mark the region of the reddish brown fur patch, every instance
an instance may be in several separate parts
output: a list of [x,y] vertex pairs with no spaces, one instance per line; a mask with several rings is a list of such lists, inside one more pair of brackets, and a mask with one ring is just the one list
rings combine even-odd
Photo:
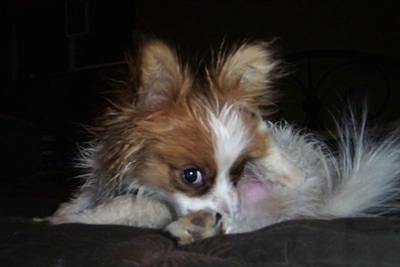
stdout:
[[[147,166],[146,170],[152,174],[146,176],[146,183],[154,184],[163,188],[168,191],[172,192],[176,190],[185,191],[189,194],[198,194],[211,186],[216,172],[216,167],[213,161],[213,148],[212,137],[208,128],[204,107],[204,103],[200,103],[195,99],[188,98],[187,100],[177,104],[167,110],[158,112],[158,115],[153,117],[151,121],[147,121],[141,125],[141,131],[147,132],[152,140],[147,147],[149,161],[146,162]],[[185,183],[180,176],[180,170],[189,166],[193,166],[198,168],[205,174],[205,183],[203,188],[195,188]]]

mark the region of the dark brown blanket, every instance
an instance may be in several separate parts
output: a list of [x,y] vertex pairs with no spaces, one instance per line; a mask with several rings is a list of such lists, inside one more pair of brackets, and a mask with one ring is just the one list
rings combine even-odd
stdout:
[[52,226],[43,224],[30,223],[25,220],[2,218],[0,224],[0,266],[148,266],[311,266],[400,266],[400,219],[387,218],[338,219],[329,221],[315,220],[290,221],[278,224],[248,234],[225,235],[212,238],[187,246],[179,247],[170,237],[158,230],[144,229],[126,226],[70,224]]

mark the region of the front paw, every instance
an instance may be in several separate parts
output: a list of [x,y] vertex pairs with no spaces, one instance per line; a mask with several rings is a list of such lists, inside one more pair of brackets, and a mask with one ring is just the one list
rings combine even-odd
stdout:
[[189,244],[202,239],[220,234],[222,231],[222,225],[221,216],[219,213],[209,210],[203,210],[191,213],[174,221],[164,229],[177,239],[179,244],[182,245]]
[[55,225],[58,224],[62,224],[71,223],[75,222],[72,220],[67,216],[49,216],[51,217],[47,217],[43,219],[42,218],[42,222]]

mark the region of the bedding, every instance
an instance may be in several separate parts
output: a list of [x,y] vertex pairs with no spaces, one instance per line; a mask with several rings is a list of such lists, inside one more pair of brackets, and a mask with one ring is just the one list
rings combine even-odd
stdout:
[[167,235],[160,230],[144,229],[132,227],[111,225],[94,225],[76,224],[50,225],[28,222],[24,219],[12,218],[1,218],[0,223],[0,266],[110,266],[277,266],[397,266],[400,261],[400,219],[386,218],[337,219],[328,221],[316,220],[286,221],[251,233],[231,235],[223,235],[204,240],[187,246],[179,246]]

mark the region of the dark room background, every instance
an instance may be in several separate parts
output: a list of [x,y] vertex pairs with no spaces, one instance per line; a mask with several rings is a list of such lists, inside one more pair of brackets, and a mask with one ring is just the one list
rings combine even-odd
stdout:
[[[395,124],[400,117],[400,80],[399,76],[400,44],[400,0],[323,0],[247,0],[214,1],[174,0],[101,1],[91,0],[71,1],[51,0],[8,0],[1,3],[0,30],[2,38],[0,45],[0,175],[7,176],[25,177],[52,171],[54,167],[68,165],[77,143],[85,139],[80,124],[89,124],[104,105],[102,92],[110,89],[109,78],[120,79],[124,52],[130,48],[136,37],[143,33],[153,34],[178,45],[183,54],[189,51],[201,58],[211,46],[215,50],[224,39],[227,43],[247,39],[270,40],[276,38],[277,53],[288,61],[296,78],[277,82],[284,94],[279,115],[302,126],[308,126],[320,130],[327,114],[328,106],[335,102],[343,90],[346,96],[360,97],[370,95],[372,111],[376,118],[388,124]],[[343,64],[345,70],[338,73],[335,64]],[[348,58],[357,60],[348,65]],[[312,78],[308,72],[312,66]],[[322,62],[319,58],[332,60]]]

